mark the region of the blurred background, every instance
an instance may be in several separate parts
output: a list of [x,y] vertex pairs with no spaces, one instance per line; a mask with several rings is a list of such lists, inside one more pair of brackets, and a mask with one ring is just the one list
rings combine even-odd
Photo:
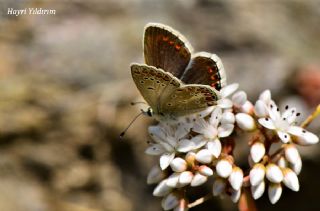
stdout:
[[[0,0],[0,31],[0,211],[137,211],[141,210],[160,211],[160,199],[152,196],[153,187],[146,184],[147,173],[158,160],[144,154],[148,139],[146,126],[153,121],[148,118],[140,118],[128,131],[124,139],[119,140],[119,134],[139,111],[139,106],[130,106],[130,102],[141,98],[130,76],[129,68],[130,62],[143,62],[142,47],[143,26],[149,22],[160,22],[171,26],[185,35],[196,51],[205,51],[216,53],[222,60],[226,70],[229,83],[238,82],[241,89],[247,92],[250,100],[255,101],[263,90],[270,89],[274,98],[283,108],[287,104],[297,107],[302,114],[300,121],[307,117],[320,101],[320,1],[314,0],[262,1],[246,0],[242,1],[230,0],[165,0],[161,1],[141,0],[92,0],[53,1],[25,0]],[[266,194],[256,202],[259,210],[319,210],[320,170],[320,155],[319,145],[302,148],[303,168],[299,177],[301,188],[297,194],[284,188],[282,197],[276,205],[271,205]],[[236,210],[236,206],[228,199],[214,198],[192,210]],[[56,15],[26,15],[16,16],[7,14],[8,8],[20,9],[31,8],[56,9]],[[320,123],[319,118],[306,128],[320,136]],[[210,188],[203,188],[200,195],[210,192]],[[246,153],[241,161],[246,162]]]

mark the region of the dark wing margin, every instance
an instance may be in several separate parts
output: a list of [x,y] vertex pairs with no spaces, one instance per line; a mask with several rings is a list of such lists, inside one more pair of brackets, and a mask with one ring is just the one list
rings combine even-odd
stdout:
[[175,77],[180,78],[184,72],[190,60],[192,50],[191,46],[184,36],[177,31],[168,26],[162,24],[154,23],[150,23],[146,25],[144,35],[144,53],[145,63],[148,65],[163,69],[165,71],[172,73]]
[[199,84],[208,85],[214,88],[219,91],[223,87],[226,85],[226,75],[222,63],[220,59],[217,55],[204,52],[199,52],[192,57],[191,61],[181,79],[184,83],[189,84]]

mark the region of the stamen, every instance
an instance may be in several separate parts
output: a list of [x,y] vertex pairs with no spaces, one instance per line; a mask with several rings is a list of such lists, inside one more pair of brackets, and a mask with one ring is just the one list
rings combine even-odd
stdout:
[[302,113],[297,113],[296,116],[300,116],[301,114]]
[[285,107],[286,111],[289,107],[287,104]]

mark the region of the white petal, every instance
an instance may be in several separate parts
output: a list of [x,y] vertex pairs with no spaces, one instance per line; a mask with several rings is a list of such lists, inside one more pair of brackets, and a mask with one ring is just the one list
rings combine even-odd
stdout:
[[187,168],[187,164],[185,160],[179,157],[176,158],[175,158],[171,161],[170,165],[172,170],[175,172],[182,172],[186,170]]
[[234,126],[233,124],[222,124],[218,129],[218,136],[221,137],[226,137],[228,136],[233,132]]
[[210,163],[212,160],[212,155],[210,151],[206,149],[204,149],[200,150],[199,152],[197,152],[196,156],[196,160],[201,163]]
[[165,210],[170,210],[174,208],[179,205],[179,200],[177,196],[175,194],[171,193],[170,194],[163,198],[162,202],[161,203],[162,208]]
[[241,194],[241,189],[237,190],[232,190],[231,192],[231,196],[230,196],[232,201],[235,203],[239,201]]
[[216,170],[218,175],[223,178],[225,178],[229,177],[229,176],[232,172],[232,164],[228,161],[224,159],[223,159],[219,161],[218,161],[216,166]]
[[234,124],[235,120],[235,117],[233,113],[231,112],[225,112],[222,114],[221,123],[222,124]]
[[295,121],[297,116],[296,115],[296,108],[292,108],[288,109],[283,113],[281,117],[282,119],[287,121],[290,125],[291,124]]
[[262,100],[258,100],[255,105],[254,109],[256,116],[261,117],[266,117],[268,115],[268,111],[266,105]]
[[191,182],[191,185],[192,187],[199,186],[205,183],[207,180],[208,179],[207,176],[205,176],[199,173],[196,173],[193,178]]
[[300,127],[296,126],[291,126],[290,128],[289,126],[288,132],[293,135],[294,135],[294,137],[293,141],[298,144],[301,145],[310,145],[315,144],[319,142],[319,138],[314,134],[308,131],[307,131]]
[[230,175],[228,179],[233,189],[238,190],[241,188],[243,181],[243,171],[238,167],[234,167],[231,174]]
[[202,111],[198,113],[198,116],[201,118],[203,118],[207,116],[211,113],[212,113],[212,112],[215,107],[216,106],[211,106]]
[[221,93],[222,98],[225,98],[229,96],[237,90],[239,86],[239,84],[235,83],[233,84],[231,84],[224,87],[220,90],[220,95]]
[[274,204],[280,199],[282,192],[282,188],[281,184],[270,184],[268,189],[268,193],[269,199],[272,204]]
[[260,161],[263,157],[265,154],[265,150],[266,152],[264,144],[260,142],[256,142],[251,146],[250,151],[250,153],[252,160],[256,163]]
[[261,197],[263,194],[265,190],[265,182],[263,181],[261,182],[257,185],[255,186],[251,186],[251,191],[252,195],[255,200]]
[[213,170],[207,166],[205,165],[201,165],[203,166],[200,166],[198,170],[199,172],[200,173],[205,176],[212,176],[213,174]]
[[167,180],[164,180],[160,182],[156,187],[153,192],[153,195],[158,197],[162,197],[166,195],[172,191],[172,188],[166,185]]
[[256,127],[254,119],[249,115],[244,113],[238,113],[237,115],[236,113],[236,117],[235,115],[237,125],[243,130],[247,131],[251,131],[255,129]]
[[287,168],[286,169],[285,168],[283,172],[284,174],[284,178],[283,182],[286,186],[292,190],[297,192],[298,190],[299,192],[299,181],[297,176],[291,169]]
[[261,100],[266,103],[268,103],[271,99],[271,94],[270,90],[266,90],[262,92],[259,97],[259,100]]
[[149,173],[147,177],[147,184],[155,184],[159,182],[163,179],[164,179],[165,176],[163,172],[157,164],[156,166],[152,167],[152,168]]
[[220,156],[221,150],[222,148],[221,143],[219,139],[214,139],[213,141],[209,141],[206,146],[207,148],[215,158],[218,158]]
[[145,150],[145,152],[146,154],[151,155],[160,155],[164,153],[165,151],[165,149],[161,146],[163,145],[158,144],[154,144],[150,146]]
[[177,151],[182,152],[184,153],[189,151],[195,149],[195,143],[188,139],[181,139],[178,143],[176,149]]
[[160,166],[162,170],[166,169],[170,164],[170,162],[174,159],[175,155],[175,153],[167,153],[163,154],[160,158]]
[[215,196],[219,195],[224,191],[226,187],[226,183],[221,179],[219,178],[215,180],[213,184],[213,195]]
[[271,101],[269,104],[269,114],[271,119],[275,121],[279,120],[281,118],[280,116],[279,109],[275,103],[273,102],[275,101]]
[[194,137],[190,140],[194,145],[194,149],[197,149],[202,147],[207,143],[207,139],[204,139],[206,138],[202,135],[198,135]]
[[255,186],[259,184],[264,180],[265,174],[265,167],[261,164],[255,164],[253,168],[251,170],[249,176],[250,178],[250,182],[252,186]]
[[217,107],[213,110],[213,111],[209,120],[209,122],[212,126],[216,128],[217,127],[219,123],[221,118],[222,118],[222,112],[221,108]]
[[283,143],[287,143],[292,140],[291,139],[291,138],[289,134],[285,132],[281,131],[277,131],[277,133],[279,137]]
[[273,130],[275,129],[275,125],[274,124],[270,118],[262,118],[258,119],[258,122],[263,126],[266,128]]
[[173,173],[167,178],[166,185],[173,188],[174,188],[178,186],[178,184],[179,178],[181,173]]
[[226,98],[223,98],[217,101],[219,107],[225,109],[232,108],[233,104],[231,100]]
[[233,102],[236,107],[241,107],[247,100],[247,96],[245,92],[243,91],[239,91],[237,92],[232,96],[232,100]]
[[192,172],[188,171],[184,171],[186,172],[182,172],[179,177],[179,184],[183,186],[190,184],[193,178],[193,176]]
[[302,167],[302,162],[300,158],[299,160],[298,160],[294,163],[291,164],[292,169],[298,176],[300,174]]
[[277,165],[273,164],[268,164],[266,168],[266,176],[268,180],[274,183],[280,183],[283,179],[283,174],[281,170]]
[[302,160],[301,159],[300,155],[297,149],[294,145],[290,144],[291,145],[286,145],[284,148],[285,153],[285,157],[290,163],[294,163],[298,160]]

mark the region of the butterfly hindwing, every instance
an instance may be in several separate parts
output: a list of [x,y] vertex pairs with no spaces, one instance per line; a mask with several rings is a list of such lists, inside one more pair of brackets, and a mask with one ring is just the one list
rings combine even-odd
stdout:
[[191,56],[191,47],[187,40],[180,33],[169,27],[165,25],[155,23],[151,23],[146,26],[144,34],[144,53],[145,61],[147,65],[154,66],[162,69],[173,74],[175,77],[180,78],[185,70],[190,60]]
[[201,84],[208,85],[214,88],[219,91],[222,87],[226,85],[226,77],[222,63],[219,57],[214,54],[212,54],[205,52],[201,52],[196,54],[192,57],[191,61],[181,79],[184,83],[189,84]]
[[170,93],[173,90],[177,88],[181,85],[178,79],[174,78],[170,73],[166,72],[161,69],[146,65],[142,64],[131,64],[131,71],[132,77],[137,87],[141,94],[147,102],[151,107],[156,114],[159,106],[160,96],[166,93]]
[[210,106],[217,105],[217,99],[219,98],[219,94],[215,90],[210,87],[205,85],[192,84],[190,85],[183,85],[176,89],[168,95],[166,99],[163,99],[160,103],[160,107],[159,112],[166,114],[174,118],[194,113],[201,111],[205,109]]

